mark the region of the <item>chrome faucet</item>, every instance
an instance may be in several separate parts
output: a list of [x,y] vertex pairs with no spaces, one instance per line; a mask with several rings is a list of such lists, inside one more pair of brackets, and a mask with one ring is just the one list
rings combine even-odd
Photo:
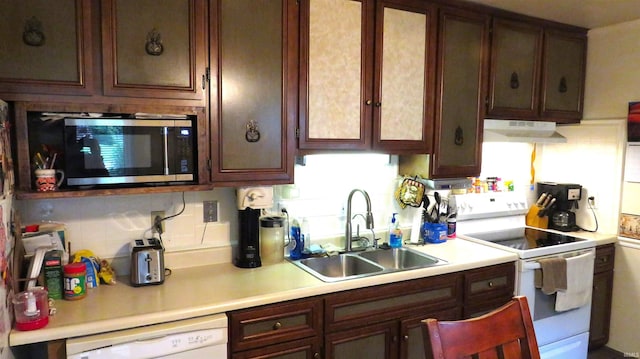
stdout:
[[352,198],[355,192],[359,192],[363,195],[366,201],[366,229],[373,229],[374,225],[373,216],[371,210],[371,202],[368,194],[366,191],[359,189],[353,189],[348,196],[347,207],[346,229],[345,232],[345,250],[349,252],[352,251],[352,226],[351,219],[352,221],[351,208]]

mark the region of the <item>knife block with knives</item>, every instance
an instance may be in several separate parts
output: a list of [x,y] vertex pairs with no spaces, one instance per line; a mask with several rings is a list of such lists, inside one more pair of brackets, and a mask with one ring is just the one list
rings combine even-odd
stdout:
[[525,218],[527,226],[535,227],[544,229],[548,228],[548,224],[549,220],[548,216],[549,210],[556,200],[554,197],[545,193],[542,193],[536,202],[529,209],[527,213]]

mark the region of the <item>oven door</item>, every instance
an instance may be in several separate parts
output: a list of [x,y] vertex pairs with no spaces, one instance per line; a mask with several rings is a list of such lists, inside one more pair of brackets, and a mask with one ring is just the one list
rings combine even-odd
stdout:
[[[541,357],[545,358],[582,359],[586,358],[588,347],[588,334],[590,322],[591,301],[580,307],[565,311],[555,311],[556,294],[547,295],[535,286],[534,281],[535,270],[539,268],[539,259],[557,256],[569,257],[579,255],[585,255],[591,258],[590,267],[585,269],[585,273],[592,273],[584,278],[589,281],[588,286],[590,292],[593,278],[593,260],[595,256],[595,250],[591,248],[583,250],[561,253],[554,255],[523,260],[518,263],[519,276],[517,286],[517,295],[525,295],[528,300],[538,343],[541,353],[546,352]],[[560,356],[554,355],[561,352]]]

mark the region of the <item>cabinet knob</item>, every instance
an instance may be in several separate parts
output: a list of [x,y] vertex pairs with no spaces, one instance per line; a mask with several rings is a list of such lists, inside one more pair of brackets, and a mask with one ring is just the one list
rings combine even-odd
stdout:
[[283,325],[279,322],[276,322],[273,326],[273,330],[277,330],[281,328],[282,326]]
[[372,103],[372,101],[370,100],[366,100],[365,103],[367,105],[371,105]]
[[315,359],[319,359],[321,358],[319,353],[317,352],[313,354],[313,358]]
[[381,102],[376,102],[375,105],[375,107],[381,107]]
[[409,336],[408,335],[404,335],[403,338],[403,339],[405,342],[409,340]]
[[491,281],[490,281],[487,283],[489,288],[493,288],[494,287],[494,283]]

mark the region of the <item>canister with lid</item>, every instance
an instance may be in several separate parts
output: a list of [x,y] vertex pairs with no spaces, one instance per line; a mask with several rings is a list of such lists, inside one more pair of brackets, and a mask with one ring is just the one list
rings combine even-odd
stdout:
[[63,270],[64,274],[64,298],[68,300],[76,300],[84,298],[87,292],[86,283],[86,265],[82,262],[78,262],[65,265]]
[[263,264],[277,263],[284,260],[284,218],[277,216],[266,216],[260,218],[260,231],[259,235],[260,241],[260,256]]

